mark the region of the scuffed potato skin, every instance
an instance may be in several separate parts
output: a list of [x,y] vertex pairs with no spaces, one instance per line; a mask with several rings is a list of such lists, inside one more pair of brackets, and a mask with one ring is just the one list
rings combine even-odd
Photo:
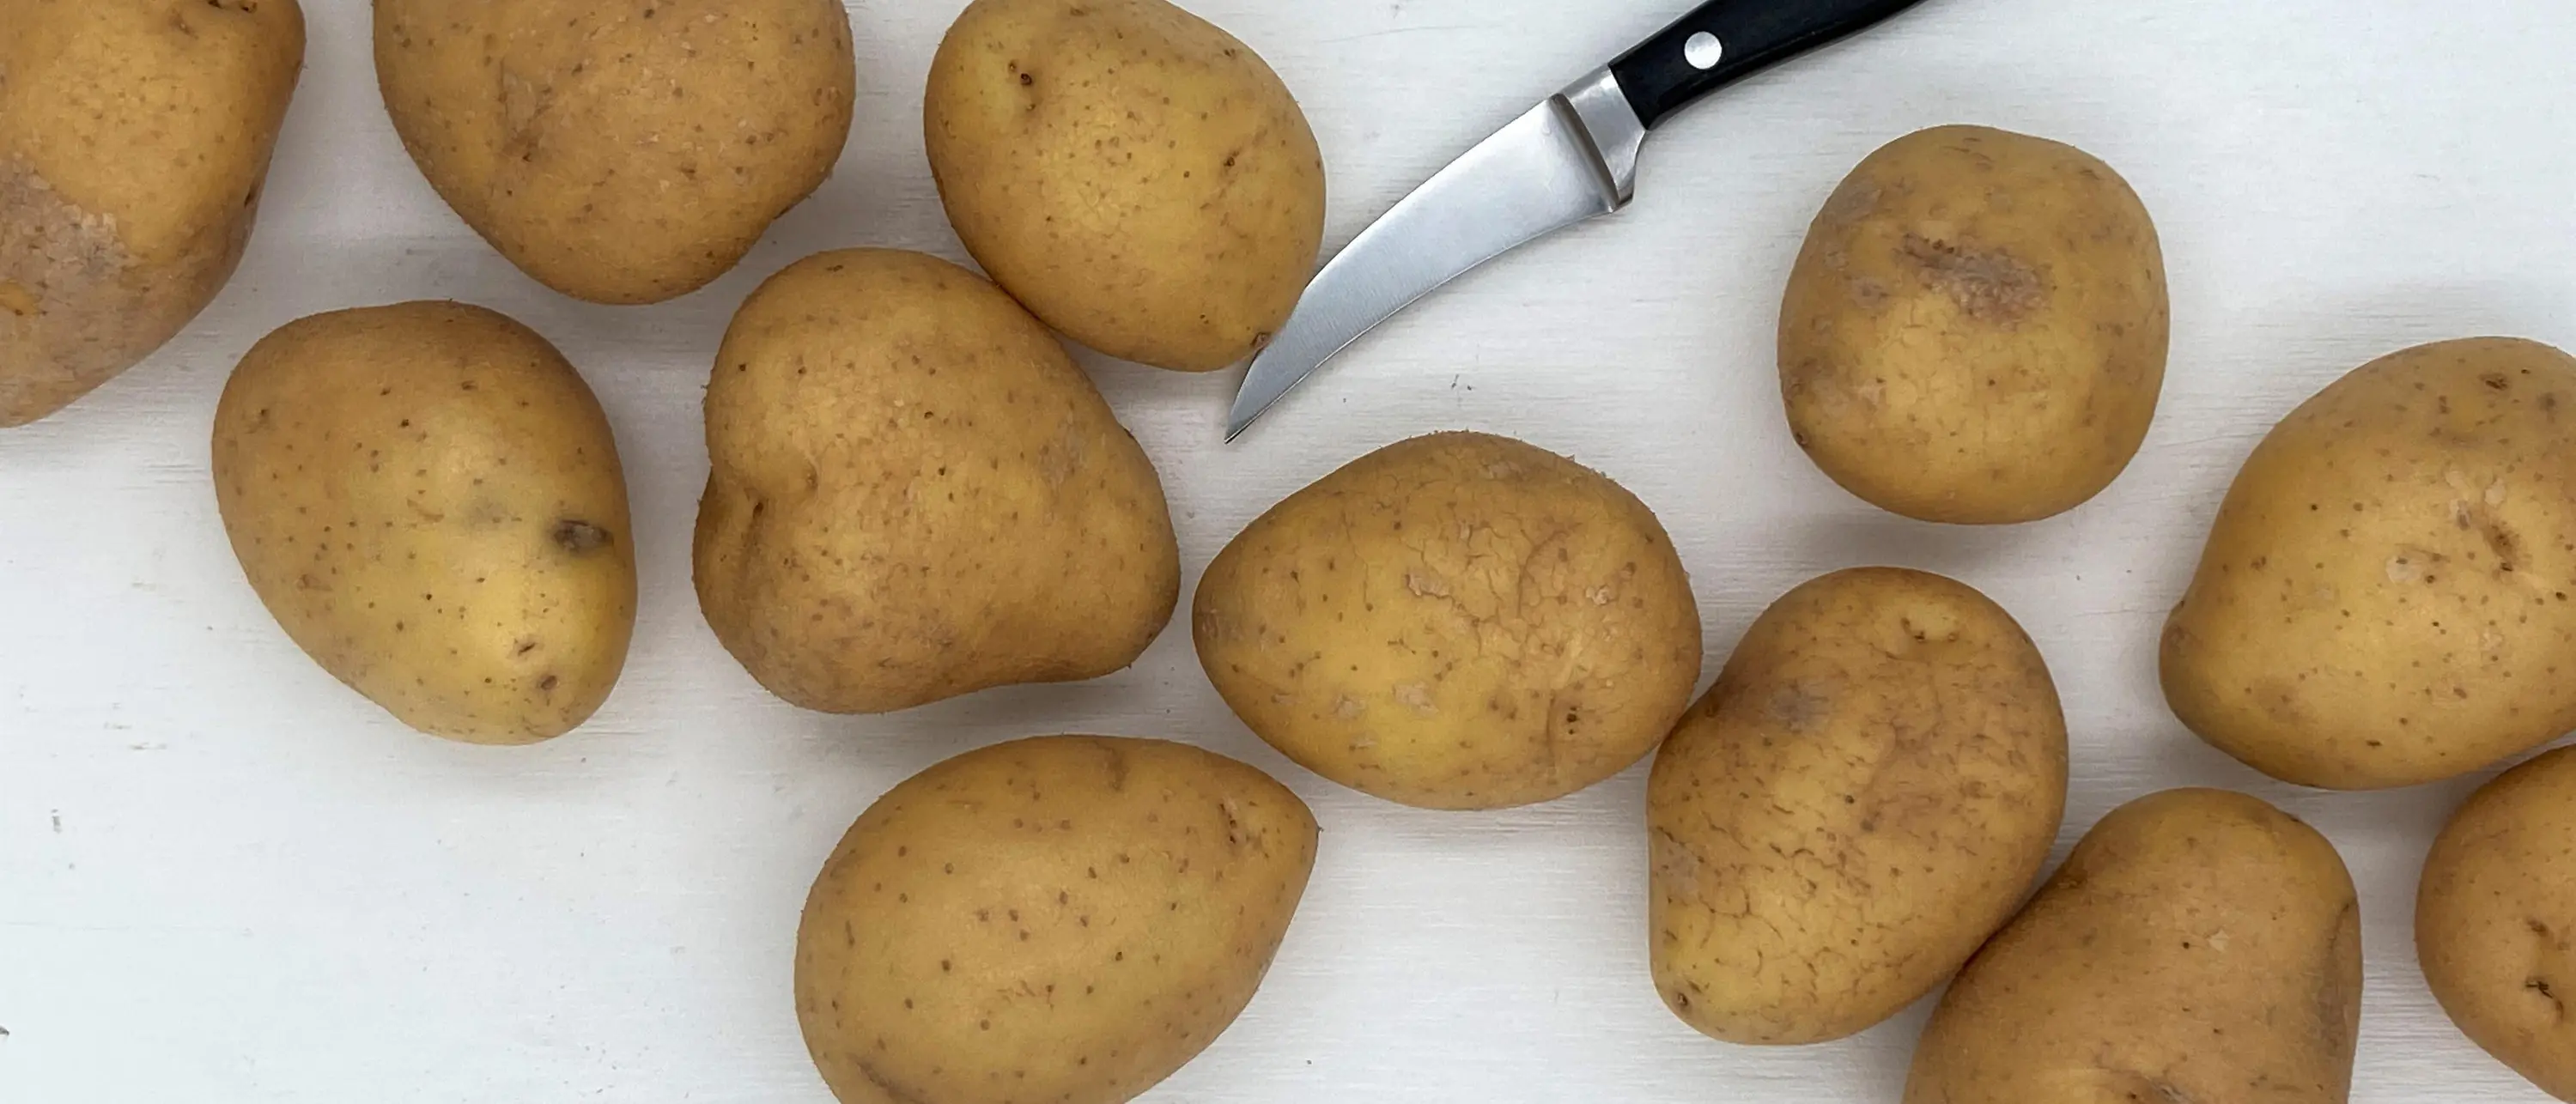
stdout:
[[397,132],[430,183],[470,226],[531,277],[569,296],[609,304],[659,303],[697,289],[733,268],[772,222],[821,186],[848,142],[855,96],[855,61],[847,11],[833,0],[374,0],[374,47],[380,91]]
[[1606,780],[1650,753],[1686,708],[1701,668],[1701,628],[1689,581],[1668,535],[1646,506],[1613,481],[1562,457],[1520,442],[1482,434],[1447,432],[1403,442],[1363,457],[1284,501],[1250,525],[1212,562],[1197,592],[1192,625],[1201,663],[1228,704],[1254,731],[1295,761],[1333,781],[1396,802],[1428,809],[1494,809],[1552,800]]
[[1281,944],[1314,865],[1319,829],[1306,805],[1253,767],[1183,745],[1125,738],[1057,737],[1009,743],[951,759],[892,789],[852,826],[813,887],[800,925],[795,973],[798,1016],[811,1052],[842,1104],[1119,1104],[1140,1095],[1200,1053],[1247,1007]]
[[2454,815],[2429,852],[2419,889],[2415,917],[2415,943],[2424,978],[2443,1008],[2472,1041],[2558,1100],[2576,1100],[2576,1034],[2569,1033],[2569,1002],[2576,999],[2576,749],[2561,748],[2520,765],[2477,791]]
[[2159,404],[2169,345],[2170,313],[2161,244],[2138,195],[2106,163],[2067,145],[1986,128],[1943,127],[1904,137],[1872,154],[1842,183],[1815,220],[1790,279],[1780,325],[1779,360],[1787,412],[1796,440],[1831,478],[1862,499],[1913,519],[1960,524],[2003,524],[2037,520],[2070,510],[2107,488],[2136,455]]
[[292,0],[0,0],[0,427],[25,425],[61,410],[169,342],[211,302],[231,277],[252,232],[273,149],[301,70],[305,38],[302,12]]
[[1754,624],[1711,690],[1665,743],[1656,760],[1648,795],[1653,976],[1669,1008],[1699,1031],[1726,1041],[1766,1046],[1842,1039],[1886,1020],[1945,981],[2016,909],[2042,870],[2062,819],[2068,776],[2067,730],[2052,679],[2037,648],[2007,612],[1970,587],[1939,576],[1893,568],[1833,573],[1788,593]]
[[933,62],[926,99],[925,129],[930,161],[951,221],[978,263],[1037,316],[1075,340],[1113,356],[1177,371],[1221,370],[1252,354],[1284,323],[1314,273],[1325,224],[1325,180],[1321,154],[1308,122],[1284,83],[1255,52],[1223,31],[1162,0],[976,0],[952,27]]
[[2349,1096],[2362,993],[2362,955],[2355,888],[2334,847],[2313,829],[2257,799],[2220,790],[2176,790],[2133,801],[2102,819],[2027,907],[1982,949],[1952,984],[1917,1045],[1903,1104],[2160,1104],[2186,1101],[2237,1104],[2343,1104]]
[[2463,775],[2545,743],[2576,727],[2576,456],[2576,358],[2526,340],[2474,339],[2411,348],[2362,367],[2300,406],[2256,448],[2224,500],[2193,581],[2167,623],[2161,647],[2162,688],[2179,719],[2211,744],[2272,776],[2301,785],[2350,790],[2398,787]]
[[996,686],[1091,679],[1128,667],[1167,625],[1179,598],[1178,546],[1159,478],[1146,455],[1056,339],[1001,291],[960,267],[921,254],[859,249],[818,255],[781,271],[748,299],[728,330],[705,400],[712,470],[695,531],[695,580],[703,611],[720,640],[762,684],[794,705],[834,713],[888,713]]
[[525,744],[561,735],[585,721],[606,699],[624,666],[636,614],[637,586],[625,484],[611,429],[592,392],[559,353],[536,333],[496,312],[455,303],[423,302],[328,313],[292,323],[253,346],[230,379],[216,411],[213,440],[214,485],[228,536],[251,585],[291,638],[331,673],[417,730],[469,743]]

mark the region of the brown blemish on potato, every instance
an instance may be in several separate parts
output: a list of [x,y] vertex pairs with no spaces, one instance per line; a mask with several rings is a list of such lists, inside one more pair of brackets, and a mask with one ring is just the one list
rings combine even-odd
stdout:
[[2047,287],[2038,272],[2005,249],[1972,247],[1908,234],[1899,252],[1916,265],[1925,282],[1947,293],[1960,310],[1976,321],[2007,326],[2042,310],[2047,302]]
[[34,292],[24,285],[13,281],[0,280],[0,309],[19,316],[34,314],[39,308],[39,302]]
[[566,519],[557,523],[550,531],[550,537],[554,544],[567,553],[578,556],[588,554],[610,546],[613,542],[613,536],[608,530],[588,522],[574,519]]

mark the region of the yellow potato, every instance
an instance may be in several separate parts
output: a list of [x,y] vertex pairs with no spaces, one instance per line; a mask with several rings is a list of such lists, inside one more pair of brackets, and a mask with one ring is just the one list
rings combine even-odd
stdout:
[[380,89],[394,126],[427,179],[469,225],[530,276],[569,296],[616,305],[660,302],[693,291],[733,268],[772,222],[821,186],[847,143],[855,94],[854,50],[845,9],[833,0],[374,0],[374,50]]
[[54,413],[162,347],[210,303],[232,275],[251,234],[271,155],[301,68],[305,38],[301,9],[288,0],[0,0],[0,426],[20,426]]
[[891,712],[999,685],[1093,679],[1129,666],[1167,625],[1179,595],[1178,547],[1161,486],[1150,461],[1056,339],[998,289],[953,264],[920,254],[862,250],[820,254],[776,274],[744,304],[725,337],[705,403],[712,468],[695,535],[696,586],[706,618],[724,645],[771,691],[804,708],[843,713]]
[[2313,829],[2253,797],[2213,790],[2175,790],[2131,802],[2099,822],[2033,901],[1974,958],[1945,995],[1916,1047],[1904,1104],[2341,1104],[2348,1099],[2362,994],[2362,952],[2354,887],[2335,848]]
[[1947,979],[2016,909],[2044,866],[2062,818],[2069,769],[2065,722],[2053,682],[2038,650],[2009,614],[1972,588],[1939,576],[1893,568],[1833,573],[1789,592],[1754,624],[1710,692],[1665,743],[1655,762],[1648,799],[1652,876],[1650,923],[1654,980],[1668,1005],[1691,1026],[1721,1040],[1750,1044],[1805,1044],[1844,1038],[1890,1018]]
[[1215,371],[1249,356],[1283,324],[1315,270],[1325,215],[1325,181],[1319,148],[1300,108],[1282,81],[1253,51],[1221,30],[1162,0],[975,0],[949,31],[933,63],[924,106],[928,154],[948,213],[966,247],[993,278],[1046,323],[1104,354],[1176,370]]
[[969,753],[933,767],[885,794],[851,828],[815,883],[798,933],[796,1007],[810,1051],[842,1104],[1119,1104],[1163,1081],[1212,1042],[1250,1002],[1280,945],[1313,868],[1318,825],[1298,797],[1252,767],[1183,745],[1144,740],[1066,737],[1022,741]]
[[2471,1040],[2552,1096],[2576,1102],[2576,1035],[2569,1032],[2569,1002],[2576,999],[2576,860],[2576,749],[2560,748],[2514,768],[2475,793],[2444,828],[2427,858],[2417,898],[2415,936],[2418,958],[2432,994]]
[[2576,417],[2576,358],[2523,340],[2477,339],[2409,349],[2360,368],[2297,409],[2254,451],[2224,501],[2193,582],[2167,624],[2162,646],[2163,690],[2180,720],[2210,743],[2276,778],[2339,790],[2396,787],[2454,777],[2501,761],[2576,729],[2576,683],[2563,668],[2576,645]]
[[1871,155],[1839,187],[1814,222],[1789,284],[1780,325],[1779,361],[1789,421],[1798,442],[1836,483],[1882,508],[1922,520],[1968,524],[2021,523],[2062,513],[2096,496],[2128,466],[2150,426],[2160,398],[2169,342],[2169,308],[2160,244],[2148,212],[2124,180],[2099,159],[2055,142],[1979,127],[1942,127],[1902,138]]
[[232,376],[216,409],[212,474],[227,534],[251,585],[291,638],[332,674],[422,732],[474,743],[519,744],[551,738],[580,725],[605,700],[623,667],[634,624],[637,587],[625,485],[612,432],[593,394],[563,357],[539,335],[494,311],[452,303],[423,302],[322,314],[290,324],[254,345]]
[[1608,779],[1651,752],[1687,706],[1702,663],[1700,623],[1686,574],[1667,534],[1647,508],[1613,480],[1518,440],[1450,432],[1403,442],[1362,458],[1289,498],[1251,524],[1212,562],[1197,591],[1193,629],[1201,663],[1228,704],[1255,732],[1294,760],[1331,780],[1389,800],[1426,808],[1493,809],[1552,800]]

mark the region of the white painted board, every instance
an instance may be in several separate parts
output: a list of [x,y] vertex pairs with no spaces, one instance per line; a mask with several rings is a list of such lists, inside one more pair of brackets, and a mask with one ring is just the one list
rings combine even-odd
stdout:
[[[231,289],[174,345],[60,417],[0,437],[0,1102],[11,1104],[433,1104],[571,1101],[825,1104],[789,1002],[792,931],[809,880],[848,821],[895,781],[957,750],[1027,734],[1084,731],[1183,738],[1263,765],[1299,789],[1327,827],[1317,876],[1267,986],[1241,1021],[1154,1103],[1895,1101],[1923,1008],[1845,1044],[1775,1052],[1710,1043],[1665,1013],[1645,977],[1642,770],[1553,806],[1489,816],[1411,812],[1334,788],[1284,762],[1231,718],[1198,670],[1179,622],[1132,671],[1090,685],[998,691],[888,719],[802,713],[766,696],[715,644],[690,596],[686,538],[705,468],[697,404],[724,321],[760,278],[811,250],[866,243],[963,255],[943,220],[920,150],[919,98],[932,48],[962,0],[858,0],[859,121],[839,174],[724,281],[662,309],[593,308],[550,294],[502,262],[440,203],[401,152],[374,92],[361,0],[307,0],[312,48],[255,241]],[[1234,374],[1195,378],[1089,361],[1165,474],[1191,575],[1245,522],[1296,487],[1385,442],[1443,427],[1511,433],[1607,470],[1660,511],[1694,573],[1715,665],[1769,599],[1828,568],[1886,562],[1947,572],[1984,588],[2025,621],[2061,683],[2077,750],[2066,842],[2121,800],[2177,784],[2246,788],[2312,820],[2338,843],[2362,887],[2369,972],[2356,1101],[2542,1101],[2454,1032],[2420,983],[2408,923],[2420,856],[2472,780],[2377,796],[2325,796],[2270,783],[2197,742],[2168,715],[2154,686],[2154,643],[2228,478],[2259,435],[2307,394],[2372,356],[2423,340],[2498,332],[2576,345],[2576,7],[2557,0],[1932,0],[1894,26],[1756,80],[1674,122],[1649,145],[1638,205],[1474,276],[1372,337],[1232,449],[1216,441]],[[478,750],[412,735],[304,659],[257,604],[224,543],[207,475],[210,412],[233,361],[267,330],[310,312],[428,296],[483,302],[534,324],[586,371],[614,420],[631,476],[646,592],[626,681],[586,730],[533,750]],[[2015,128],[2081,144],[2121,168],[2157,213],[2172,271],[2176,339],[2163,415],[2133,470],[2090,506],[2048,523],[1986,532],[1929,527],[1882,515],[1836,490],[1796,451],[1781,420],[1771,348],[1779,292],[1808,218],[1843,172],[1882,141],[1954,120]],[[1263,50],[1305,102],[1330,162],[1333,245],[1493,126],[1678,15],[1685,0],[1197,0],[1195,7]]]

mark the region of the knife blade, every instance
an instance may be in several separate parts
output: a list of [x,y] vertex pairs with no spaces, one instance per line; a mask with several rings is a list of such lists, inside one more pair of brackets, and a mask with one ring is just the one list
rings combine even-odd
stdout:
[[1232,442],[1301,382],[1379,324],[1452,280],[1539,237],[1622,209],[1634,198],[1639,154],[1649,131],[1681,108],[1756,72],[1884,21],[1922,0],[1712,0],[1602,68],[1544,100],[1440,171],[1361,233],[1314,277],[1288,321],[1254,358],[1230,412],[1226,440]]

